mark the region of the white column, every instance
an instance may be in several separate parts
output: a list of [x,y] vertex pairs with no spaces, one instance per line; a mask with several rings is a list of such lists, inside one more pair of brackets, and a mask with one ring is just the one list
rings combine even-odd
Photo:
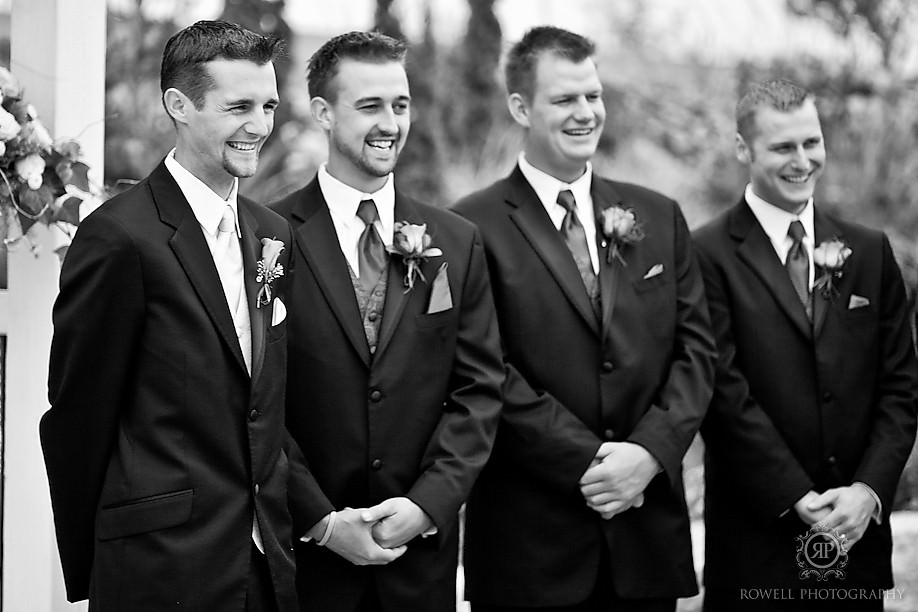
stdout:
[[[46,476],[38,439],[38,420],[47,408],[47,363],[52,331],[51,310],[56,293],[59,269],[49,232],[38,225],[30,233],[31,240],[42,248],[37,259],[23,243],[9,255],[9,291],[6,300],[7,360],[3,529],[3,610],[45,612],[86,609],[85,603],[75,607],[66,603],[55,539]],[[104,129],[104,95],[106,20],[105,0],[12,0],[11,70],[24,87],[26,99],[36,107],[41,119],[54,137],[75,137],[82,143],[85,160],[102,180]]]

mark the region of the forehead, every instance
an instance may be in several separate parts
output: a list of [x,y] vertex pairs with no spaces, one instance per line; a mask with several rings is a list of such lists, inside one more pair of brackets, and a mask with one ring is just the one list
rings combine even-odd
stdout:
[[570,93],[579,93],[601,89],[601,82],[594,61],[590,58],[586,58],[580,61],[573,61],[550,51],[539,55],[536,65],[535,72],[534,94],[548,96]]
[[403,65],[396,61],[371,62],[352,59],[342,59],[339,64],[337,71],[332,83],[339,100],[352,101],[365,98],[380,98],[391,99],[410,96],[407,76]]
[[755,139],[766,143],[779,142],[799,142],[815,137],[821,137],[822,133],[817,109],[813,100],[808,99],[799,107],[790,111],[781,111],[768,106],[761,106],[755,110]]
[[245,99],[258,100],[278,98],[275,70],[272,62],[261,64],[248,60],[233,60],[221,58],[207,62],[205,67],[213,82],[213,86],[207,91],[207,96],[226,100],[233,99]]

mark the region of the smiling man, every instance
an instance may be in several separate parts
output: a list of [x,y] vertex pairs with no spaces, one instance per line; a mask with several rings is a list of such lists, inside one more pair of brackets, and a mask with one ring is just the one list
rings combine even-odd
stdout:
[[[705,517],[706,521],[705,610],[709,612],[755,610],[793,611],[882,610],[883,604],[874,594],[892,586],[889,516],[897,483],[915,439],[916,381],[918,377],[902,277],[884,234],[838,220],[814,205],[814,189],[826,163],[826,150],[814,95],[790,82],[777,80],[753,84],[737,103],[736,157],[748,169],[750,181],[740,202],[694,235],[702,266],[719,354],[716,392],[702,429],[706,447]],[[797,548],[810,540],[814,524],[830,535],[814,537],[831,548],[821,556]],[[814,587],[845,589],[845,600],[804,598],[799,595]],[[822,570],[842,570],[844,578],[815,579]]]
[[688,518],[683,494],[681,460],[701,421],[712,391],[714,353],[700,273],[692,255],[687,227],[677,204],[660,194],[632,184],[609,181],[594,174],[591,161],[602,133],[606,113],[592,43],[579,35],[552,27],[530,30],[510,51],[506,65],[509,111],[525,132],[525,147],[511,176],[457,203],[454,209],[476,223],[483,235],[501,331],[507,374],[504,409],[494,452],[468,503],[465,560],[467,595],[474,612],[540,610],[547,611],[674,611],[676,598],[696,593]]
[[309,61],[308,85],[313,117],[328,136],[328,159],[310,184],[272,206],[293,224],[297,265],[292,284],[288,408],[288,424],[316,477],[296,487],[293,506],[296,518],[309,527],[307,542],[297,543],[297,584],[303,610],[330,612],[455,612],[459,510],[490,453],[500,407],[500,389],[503,378],[496,318],[481,241],[473,225],[452,213],[416,202],[394,185],[393,171],[409,131],[411,106],[403,43],[378,33],[350,32],[327,41]]
[[[238,179],[255,173],[260,149],[271,133],[278,99],[273,62],[280,51],[279,42],[229,23],[203,21],[176,33],[165,46],[161,76],[162,102],[176,129],[176,147],[152,173],[132,188],[108,201],[81,224],[63,265],[54,321],[49,377],[50,410],[42,417],[41,434],[68,597],[72,602],[89,597],[90,609],[120,611],[286,611],[296,608],[290,513],[287,509],[288,458],[282,445],[286,437],[284,413],[285,367],[284,277],[259,281],[258,263],[284,243],[275,272],[287,266],[291,238],[288,224],[278,215],[238,195]],[[258,298],[266,284],[273,290],[268,301]]]

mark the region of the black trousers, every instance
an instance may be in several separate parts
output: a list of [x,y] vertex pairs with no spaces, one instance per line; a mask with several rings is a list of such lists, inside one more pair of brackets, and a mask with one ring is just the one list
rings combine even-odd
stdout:
[[278,612],[278,608],[266,556],[259,551],[253,542],[251,548],[251,558],[246,595],[246,612]]

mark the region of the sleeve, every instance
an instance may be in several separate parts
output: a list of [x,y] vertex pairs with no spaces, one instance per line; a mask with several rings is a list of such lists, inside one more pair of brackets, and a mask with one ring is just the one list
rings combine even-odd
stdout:
[[88,217],[80,228],[64,262],[60,283],[60,292],[53,310],[54,331],[49,363],[49,411],[41,418],[40,435],[49,482],[58,541],[69,601],[87,598],[93,554],[95,513],[118,425],[119,413],[132,380],[132,366],[143,326],[144,310],[143,270],[137,249],[127,231],[102,209]]
[[408,497],[424,510],[439,528],[452,521],[467,497],[478,475],[490,456],[501,408],[501,385],[504,375],[502,364],[496,315],[483,248],[477,229],[471,242],[466,278],[462,290],[455,353],[448,396],[445,401],[444,411],[425,453],[423,461],[424,470],[409,492]]
[[736,351],[727,282],[715,257],[699,246],[697,253],[704,280],[713,332],[716,339],[718,353],[713,397],[701,428],[709,464],[716,464],[717,475],[728,474],[733,475],[728,483],[718,482],[717,486],[730,488],[739,497],[754,501],[753,508],[764,517],[777,517],[786,511],[814,485],[767,414],[752,397],[747,381],[735,363]]
[[873,408],[874,418],[868,444],[853,479],[869,486],[879,497],[884,508],[891,509],[898,481],[912,448],[916,433],[916,398],[918,394],[918,370],[909,319],[905,289],[901,274],[887,238],[882,236],[882,254],[879,355],[880,371],[877,390],[877,399]]
[[644,447],[658,460],[672,483],[680,482],[682,471],[682,460],[701,423],[712,394],[716,348],[710,325],[702,275],[693,252],[687,225],[677,205],[673,202],[674,214],[674,260],[676,267],[676,322],[673,343],[674,350],[668,375],[659,392],[659,404],[652,405],[636,425],[628,440]]

